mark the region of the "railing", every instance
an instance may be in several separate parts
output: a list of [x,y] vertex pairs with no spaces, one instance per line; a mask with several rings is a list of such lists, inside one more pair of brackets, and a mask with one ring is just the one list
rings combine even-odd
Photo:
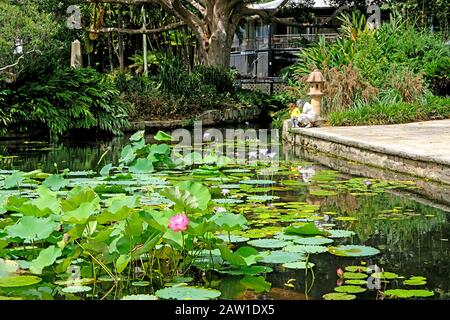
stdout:
[[[325,37],[325,41],[335,41],[339,35],[336,33],[331,33],[327,34],[299,34],[277,35],[272,36],[272,49],[297,49],[304,46],[306,42],[311,42],[318,41],[320,37]],[[244,39],[240,46],[238,42],[233,43],[232,52],[247,51],[263,50],[269,48],[269,37],[258,37],[254,39]]]

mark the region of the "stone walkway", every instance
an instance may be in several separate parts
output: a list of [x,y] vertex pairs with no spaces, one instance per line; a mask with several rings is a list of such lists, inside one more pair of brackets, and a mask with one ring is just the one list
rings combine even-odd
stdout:
[[285,124],[283,131],[284,139],[290,141],[295,145],[306,148],[312,147],[320,151],[333,154],[346,159],[389,169],[406,172],[426,178],[430,177],[437,180],[448,183],[450,178],[450,119],[395,125],[345,127],[328,127],[304,129],[292,129],[288,130]]

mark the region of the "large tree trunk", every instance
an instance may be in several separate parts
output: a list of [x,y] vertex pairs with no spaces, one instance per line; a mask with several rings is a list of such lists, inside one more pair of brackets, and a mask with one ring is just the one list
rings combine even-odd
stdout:
[[230,62],[231,48],[234,36],[240,17],[232,15],[230,12],[226,2],[220,2],[220,1],[208,9],[205,27],[201,31],[201,45],[200,45],[203,56],[203,63],[207,65],[220,67],[229,68]]

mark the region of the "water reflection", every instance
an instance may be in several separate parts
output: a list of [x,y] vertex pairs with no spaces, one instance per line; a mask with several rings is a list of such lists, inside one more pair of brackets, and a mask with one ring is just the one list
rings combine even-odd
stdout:
[[[333,291],[337,281],[336,268],[351,265],[359,265],[363,260],[367,265],[376,264],[389,271],[404,275],[422,275],[428,278],[428,288],[433,289],[437,292],[436,298],[448,298],[450,290],[450,282],[448,276],[450,272],[450,247],[449,243],[450,227],[448,213],[443,210],[417,202],[407,195],[404,197],[387,192],[373,195],[357,195],[349,193],[340,193],[335,196],[324,197],[312,195],[310,192],[315,183],[314,178],[326,168],[311,161],[316,155],[298,156],[287,150],[285,156],[287,160],[307,159],[298,168],[298,175],[293,178],[299,181],[295,190],[273,192],[284,202],[302,201],[312,205],[320,206],[320,212],[327,218],[321,223],[335,223],[339,229],[351,230],[356,233],[352,240],[354,244],[362,244],[379,248],[383,253],[375,257],[362,259],[337,257],[329,254],[320,254],[311,256],[311,260],[315,265],[313,278],[311,273],[306,275],[304,270],[297,271],[285,269],[279,266],[274,267],[275,272],[267,275],[267,280],[273,283],[270,293],[256,293],[244,290],[236,278],[230,277],[223,280],[219,286],[224,298],[253,299],[290,299],[295,300],[320,299],[322,295]],[[50,144],[44,141],[12,142],[1,142],[0,147],[0,169],[19,169],[25,171],[41,169],[47,172],[55,172],[55,163],[59,170],[66,168],[76,171],[101,168],[105,163],[117,163],[123,146],[128,142],[128,136],[107,141],[81,142],[72,141]],[[374,293],[369,291],[358,296],[362,298],[374,298]],[[346,221],[336,220],[337,216],[349,217]],[[294,289],[285,285],[290,279]],[[339,240],[335,243],[348,243],[347,239]],[[103,289],[105,293],[112,288],[106,285]],[[329,166],[336,167],[336,163],[331,161]],[[347,172],[355,174],[355,170],[348,169]],[[114,296],[116,287],[110,294]],[[281,176],[276,180],[287,179]],[[359,171],[363,172],[364,168],[359,167]],[[433,190],[440,190],[436,185]]]

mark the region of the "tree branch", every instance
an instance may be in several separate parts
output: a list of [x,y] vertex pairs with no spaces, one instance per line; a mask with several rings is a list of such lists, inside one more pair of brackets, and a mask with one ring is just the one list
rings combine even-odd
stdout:
[[97,29],[93,29],[85,28],[85,32],[86,31],[90,33],[112,33],[117,32],[115,33],[131,34],[129,35],[136,34],[153,34],[160,33],[178,28],[182,26],[186,25],[186,23],[182,21],[174,23],[173,23],[160,28],[151,29],[147,29],[144,27],[139,28],[141,29],[132,29],[122,28],[110,27]]
[[0,68],[0,72],[1,72],[8,69],[12,68],[18,65],[20,62],[25,56],[25,55],[29,54],[33,52],[38,52],[38,51],[33,49],[27,52],[18,58],[16,62],[14,63]]

